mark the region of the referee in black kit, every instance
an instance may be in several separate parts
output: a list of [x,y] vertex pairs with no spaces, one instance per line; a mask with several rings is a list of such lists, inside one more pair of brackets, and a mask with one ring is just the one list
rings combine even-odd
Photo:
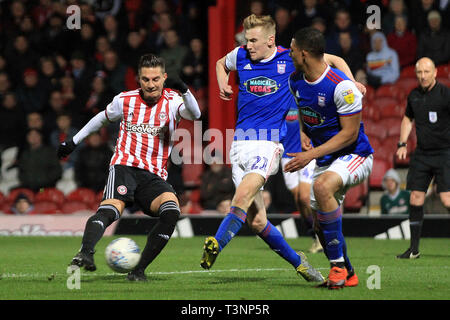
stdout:
[[398,145],[397,155],[399,159],[405,159],[407,153],[406,142],[411,131],[413,121],[415,121],[417,137],[417,147],[411,158],[407,179],[407,189],[411,190],[410,201],[410,222],[411,238],[410,247],[396,258],[409,259],[419,258],[419,243],[424,213],[423,207],[427,190],[433,177],[437,185],[437,191],[444,206],[450,211],[450,89],[444,85],[436,81],[437,71],[432,60],[425,57],[417,61],[415,70],[419,85],[408,96],[405,114],[402,120],[400,138]]

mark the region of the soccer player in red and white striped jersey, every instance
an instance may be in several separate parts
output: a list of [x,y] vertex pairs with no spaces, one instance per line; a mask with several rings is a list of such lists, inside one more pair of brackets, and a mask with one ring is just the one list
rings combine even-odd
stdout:
[[83,139],[109,122],[121,121],[119,134],[114,153],[111,160],[109,174],[102,201],[95,215],[88,219],[82,241],[82,247],[72,261],[71,265],[83,266],[87,270],[92,271],[96,270],[93,257],[95,244],[101,239],[105,229],[121,215],[127,203],[135,202],[147,215],[159,217],[159,221],[149,234],[147,244],[142,253],[140,261],[134,270],[128,274],[128,279],[134,281],[146,280],[144,270],[161,251],[170,239],[180,214],[179,205],[174,189],[167,182],[167,162],[173,146],[171,136],[181,118],[192,120],[198,119],[201,114],[196,100],[185,84],[179,80],[172,87],[180,91],[181,97],[175,90],[164,88],[164,83],[167,78],[163,58],[148,54],[141,57],[138,68],[140,88],[132,91],[123,92],[115,96],[106,109],[95,116],[74,136],[72,141],[66,141],[58,148],[58,156],[62,158],[68,156]]

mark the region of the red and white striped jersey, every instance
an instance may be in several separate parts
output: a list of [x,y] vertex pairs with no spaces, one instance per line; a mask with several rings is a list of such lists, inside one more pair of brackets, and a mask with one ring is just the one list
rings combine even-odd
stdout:
[[165,180],[167,179],[167,162],[173,146],[173,142],[170,138],[176,127],[180,118],[178,110],[184,103],[182,98],[176,91],[164,88],[160,99],[152,106],[147,105],[145,101],[141,98],[139,89],[131,91],[123,92],[115,96],[112,102],[106,107],[105,112],[106,116],[109,121],[117,121],[121,119],[120,129],[116,144],[114,153],[111,160],[110,165],[123,165],[145,169],[159,176]]

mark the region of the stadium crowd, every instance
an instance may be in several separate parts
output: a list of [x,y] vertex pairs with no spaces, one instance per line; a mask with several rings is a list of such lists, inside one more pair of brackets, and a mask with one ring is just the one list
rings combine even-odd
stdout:
[[[13,205],[25,200],[34,205],[33,210],[75,210],[80,207],[67,205],[67,198],[73,202],[90,199],[85,205],[93,210],[97,204],[108,172],[107,168],[116,137],[117,124],[113,124],[94,135],[68,159],[58,163],[55,152],[59,143],[71,137],[93,116],[107,105],[118,92],[137,88],[136,71],[138,58],[144,53],[152,52],[164,57],[169,81],[181,77],[201,99],[207,91],[207,7],[201,0],[122,0],[100,1],[0,0],[0,156],[0,212],[19,212]],[[244,2],[237,7],[236,45],[243,44],[242,19],[250,13],[272,15],[277,23],[276,44],[289,48],[294,31],[311,24],[326,35],[327,52],[342,57],[350,67],[356,79],[367,87],[363,117],[367,133],[375,150],[373,179],[353,192],[348,201],[362,202],[370,189],[382,189],[384,175],[390,168],[408,166],[408,161],[393,160],[407,94],[418,85],[413,68],[417,59],[425,56],[433,59],[438,69],[438,81],[450,86],[450,8],[449,1],[427,0],[334,1],[330,0],[255,0]],[[225,212],[234,190],[228,166],[213,165],[197,169],[198,176],[190,181],[182,166],[171,164],[169,168],[169,180],[180,195],[184,212],[196,213],[204,209]],[[281,180],[280,172],[266,184],[268,212],[295,212],[295,205]],[[381,9],[381,29],[367,29],[367,4],[377,4]],[[66,8],[71,5],[78,5],[82,11],[80,29],[68,30]],[[207,106],[203,106],[203,128],[207,128]],[[56,202],[54,207],[37,206],[39,202]],[[415,148],[415,134],[411,134],[410,152]],[[55,188],[54,193],[46,196],[45,190]]]

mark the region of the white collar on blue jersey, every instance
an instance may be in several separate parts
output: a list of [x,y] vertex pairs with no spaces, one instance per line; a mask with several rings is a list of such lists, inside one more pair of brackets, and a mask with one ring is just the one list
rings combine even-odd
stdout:
[[305,76],[304,74],[303,77],[306,83],[311,84],[309,85],[314,85],[320,82],[326,75],[330,69],[330,67],[327,63],[327,66],[325,70],[321,76],[316,80],[312,82],[308,81]]
[[268,58],[261,60],[258,62],[265,63],[271,61],[275,56],[277,52],[277,47],[275,47],[274,50],[273,54]]

